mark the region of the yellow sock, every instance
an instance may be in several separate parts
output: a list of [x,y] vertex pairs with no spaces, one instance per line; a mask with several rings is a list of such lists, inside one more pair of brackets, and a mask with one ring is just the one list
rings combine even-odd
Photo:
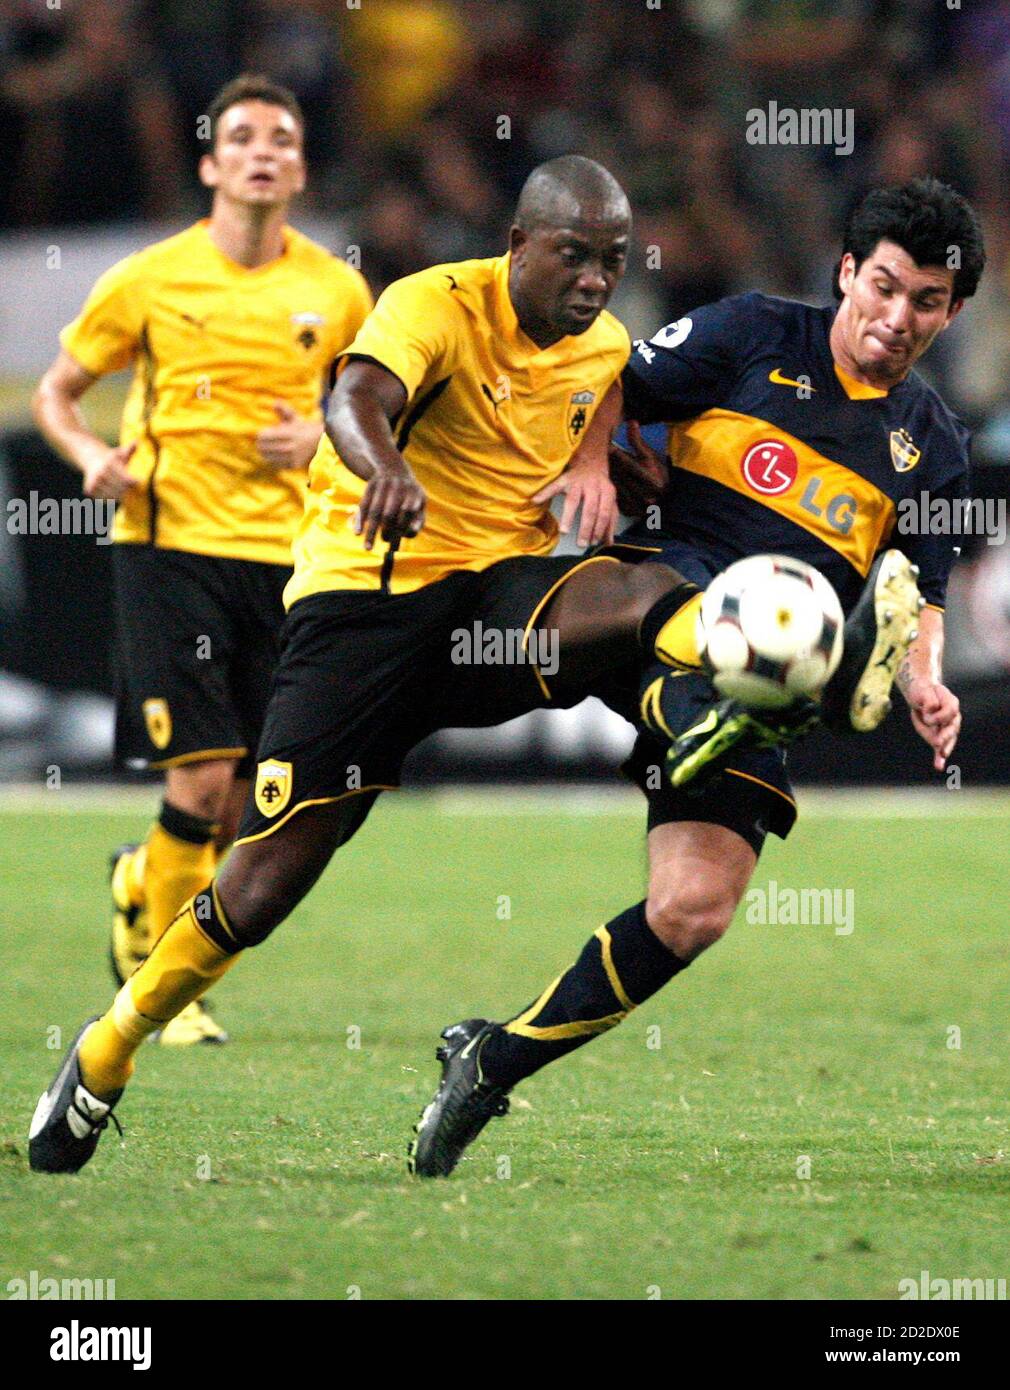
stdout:
[[213,886],[187,903],[145,961],[119,991],[110,1010],[88,1031],[80,1047],[80,1063],[85,1085],[99,1098],[125,1086],[134,1069],[133,1055],[146,1038],[202,994],[230,968],[239,952],[229,954],[212,942],[199,925],[197,905],[210,902],[219,926],[228,929]]
[[142,908],[145,903],[144,881],[147,847],[145,843],[138,846],[133,852],[121,855],[116,864],[113,875],[113,896],[118,901],[126,901],[131,907]]
[[702,667],[697,638],[697,621],[704,593],[699,592],[693,596],[663,624],[656,637],[654,647],[657,659],[672,667],[684,670],[697,670]]
[[185,903],[207,884],[214,874],[216,865],[214,838],[217,827],[213,824],[185,814],[166,804],[157,823],[152,827],[146,843],[146,862],[144,874],[144,888],[148,910],[150,947],[160,939]]

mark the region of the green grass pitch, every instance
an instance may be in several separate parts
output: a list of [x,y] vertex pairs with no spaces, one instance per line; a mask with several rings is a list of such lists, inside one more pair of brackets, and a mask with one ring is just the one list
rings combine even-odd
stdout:
[[408,1179],[403,1158],[410,1127],[437,1080],[433,1049],[442,1025],[480,1012],[500,1016],[521,1006],[571,959],[597,925],[641,895],[645,876],[641,815],[622,801],[602,815],[488,796],[475,802],[389,796],[297,914],[214,990],[215,1011],[234,1036],[228,1048],[180,1052],[146,1044],[121,1112],[126,1142],[108,1131],[92,1164],[78,1177],[31,1176],[26,1163],[27,1120],[60,1055],[47,1047],[48,1028],[71,1029],[112,995],[105,967],[107,850],[142,829],[145,813],[125,804],[70,815],[9,801],[0,803],[0,881],[5,902],[0,1017],[0,1283],[29,1276],[115,1279],[117,1298],[897,1298],[900,1278],[1006,1277],[1010,1273],[1007,1069],[1007,802],[971,803],[952,791],[936,797],[937,814],[806,815],[786,846],[770,841],[755,884],[854,889],[854,928],[748,924],[742,910],[727,939],[618,1028],[519,1088],[509,1118],[492,1122],[452,1180],[424,1184]]

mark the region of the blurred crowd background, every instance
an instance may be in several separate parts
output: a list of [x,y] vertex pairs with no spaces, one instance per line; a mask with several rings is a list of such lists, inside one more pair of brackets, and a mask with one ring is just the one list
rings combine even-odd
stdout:
[[[929,354],[924,371],[976,431],[976,459],[1002,494],[1010,452],[1010,0],[651,0],[43,0],[0,0],[0,275],[26,236],[123,224],[169,230],[205,212],[207,195],[196,179],[199,119],[221,83],[242,70],[266,72],[295,90],[307,115],[310,187],[296,221],[331,228],[333,249],[356,244],[372,288],[434,262],[496,253],[502,249],[517,191],[533,164],[563,152],[583,152],[603,161],[624,182],[636,214],[635,248],[614,308],[634,334],[647,333],[701,303],[748,287],[827,303],[842,223],[851,205],[874,184],[936,172],[976,202],[985,223],[991,263],[977,300]],[[852,110],[856,142],[849,156],[827,147],[748,144],[746,112],[769,104]],[[1010,582],[1005,557],[986,552],[981,641],[1005,678],[1010,648]]]
[[[224,78],[246,68],[268,73],[293,88],[306,109],[312,177],[307,209],[343,217],[374,287],[432,262],[492,253],[500,247],[517,191],[531,166],[560,152],[581,151],[603,160],[625,183],[636,211],[638,252],[624,293],[636,321],[655,323],[745,285],[817,299],[825,293],[841,221],[854,199],[870,186],[932,171],[952,180],[983,208],[994,261],[985,297],[1005,291],[1010,140],[1010,2],[1004,0],[843,0],[651,0],[467,0],[57,0],[0,0],[0,161],[13,174],[0,186],[0,227],[63,226],[126,220],[182,221],[203,211],[206,199],[196,179],[198,120]],[[756,147],[745,142],[746,110],[774,100],[780,105],[852,108],[857,140],[849,157],[823,148]],[[982,411],[1006,396],[1005,354],[995,364],[988,315],[972,315],[987,352],[967,353],[960,337],[934,366],[959,406]],[[645,271],[646,246],[660,248],[660,265]]]

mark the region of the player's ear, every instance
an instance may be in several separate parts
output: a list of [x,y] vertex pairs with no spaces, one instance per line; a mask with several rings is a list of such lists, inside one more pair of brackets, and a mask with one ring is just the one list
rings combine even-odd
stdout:
[[843,254],[839,264],[838,275],[838,286],[844,296],[851,291],[852,284],[855,278],[855,261],[851,251]]
[[951,303],[949,307],[947,317],[943,325],[941,330],[946,329],[960,312],[964,306],[964,298],[952,299]]
[[529,238],[528,233],[522,228],[515,224],[510,227],[509,240],[509,247],[514,263],[521,265],[525,258],[525,251]]
[[201,156],[198,167],[199,177],[204,186],[211,188],[217,188],[219,181],[219,173],[217,163],[214,155],[209,153]]

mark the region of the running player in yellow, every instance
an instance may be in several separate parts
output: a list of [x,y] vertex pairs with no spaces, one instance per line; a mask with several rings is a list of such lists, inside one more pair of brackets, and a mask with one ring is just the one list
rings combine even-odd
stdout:
[[[121,984],[139,965],[186,901],[207,882],[235,835],[277,659],[292,538],[302,513],[309,465],[323,432],[322,402],[334,361],[356,334],[372,306],[362,275],[286,224],[290,205],[305,183],[302,114],[292,93],[263,78],[244,75],[223,88],[209,109],[210,147],[200,162],[200,178],[214,194],[209,218],[116,264],[99,279],[76,320],[61,333],[61,350],[35,392],[35,418],[48,441],[82,473],[85,495],[118,501],[114,551],[118,636],[117,757],[131,767],[165,771],[165,799],[144,843],[113,855],[113,966]],[[119,444],[112,448],[88,430],[79,401],[99,377],[134,366]],[[196,1001],[160,1031],[164,1043],[224,1042],[227,1036]]]

